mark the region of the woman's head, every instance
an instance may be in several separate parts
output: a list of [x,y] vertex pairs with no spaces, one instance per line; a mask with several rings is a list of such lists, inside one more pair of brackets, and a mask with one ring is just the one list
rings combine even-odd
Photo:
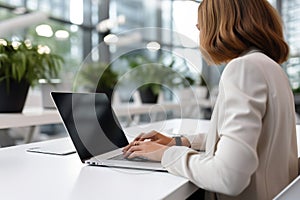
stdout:
[[274,8],[265,0],[203,0],[198,9],[198,26],[200,30],[200,48],[203,53],[206,60],[211,60],[216,64],[227,62],[237,57],[242,53],[250,48],[254,47],[260,50],[278,63],[282,63],[287,59],[289,51],[288,45],[284,42],[283,35],[282,25],[280,17]]

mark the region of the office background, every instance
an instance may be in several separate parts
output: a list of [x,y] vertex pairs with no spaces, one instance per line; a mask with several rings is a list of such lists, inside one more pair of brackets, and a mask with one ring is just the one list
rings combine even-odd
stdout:
[[[174,0],[152,0],[151,2],[146,0],[128,0],[124,1],[116,0],[0,0],[0,25],[1,29],[0,38],[6,38],[12,40],[29,39],[37,43],[48,45],[52,51],[62,56],[65,60],[61,74],[63,81],[72,82],[76,73],[83,61],[98,44],[104,41],[107,36],[122,33],[133,30],[137,28],[152,27],[156,27],[171,30],[170,32],[148,33],[156,36],[155,37],[144,35],[142,37],[133,35],[126,35],[127,45],[117,48],[108,48],[105,53],[109,57],[127,48],[131,49],[138,39],[148,43],[151,40],[158,42],[162,49],[163,47],[181,52],[193,52],[198,51],[198,32],[195,26],[197,22],[197,7],[200,1]],[[295,96],[295,103],[297,112],[300,112],[300,99],[297,94],[300,93],[300,16],[296,14],[300,11],[300,1],[296,0],[269,0],[270,3],[278,10],[282,17],[285,27],[284,31],[286,39],[290,46],[290,58],[283,66],[290,80]],[[207,64],[202,59],[198,67],[202,69],[202,73],[206,75],[208,84],[217,85],[218,81],[212,74],[211,68],[203,67]],[[173,39],[175,37],[174,33],[179,33],[194,41],[194,45],[187,45],[180,43]],[[56,126],[45,126],[41,128],[46,132],[53,132]],[[40,16],[30,20],[24,20],[26,16],[35,15]],[[8,26],[4,23],[10,19],[12,23]],[[223,66],[218,66],[221,70]]]
[[[20,17],[32,12],[41,11],[47,15],[47,19],[35,22],[33,26],[30,22],[25,22],[25,27],[11,27],[7,32],[4,28],[0,36],[11,39],[23,39],[28,38],[38,43],[44,43],[50,46],[51,49],[64,57],[66,61],[63,68],[64,73],[72,72],[76,71],[84,58],[109,34],[119,33],[137,28],[150,27],[159,27],[169,29],[183,34],[197,42],[198,38],[195,27],[198,1],[174,0],[156,0],[151,2],[144,0],[130,0],[126,1],[110,0],[52,0],[48,1],[44,0],[0,0],[0,21]],[[282,1],[284,0],[269,0],[272,5],[277,8],[283,19],[285,26],[285,36],[290,46],[291,52],[290,59],[285,65],[291,81],[292,88],[296,90],[300,87],[299,69],[300,63],[299,55],[300,47],[299,27],[300,17],[296,14],[300,8],[300,2],[296,0]],[[197,46],[189,47],[183,46],[170,39],[165,39],[172,37],[157,36],[156,40],[160,40],[162,46],[171,46],[185,50],[193,49],[197,50]]]

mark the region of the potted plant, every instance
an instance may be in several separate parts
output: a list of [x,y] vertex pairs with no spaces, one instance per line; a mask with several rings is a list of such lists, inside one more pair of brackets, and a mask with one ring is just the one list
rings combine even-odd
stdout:
[[143,103],[156,103],[159,94],[162,88],[167,87],[165,88],[183,87],[194,84],[195,82],[194,78],[189,74],[188,74],[186,69],[181,70],[175,69],[176,61],[174,57],[170,54],[161,52],[157,52],[158,54],[154,56],[143,50],[137,50],[121,57],[121,59],[125,59],[131,71],[130,74],[131,74],[130,78],[138,87],[141,97]]
[[118,73],[112,69],[112,66],[106,63],[102,62],[89,62],[91,63],[86,63],[80,70],[76,79],[76,88],[82,88],[90,92],[97,92],[106,93],[109,99],[111,100],[114,87],[117,83],[118,79]]
[[4,39],[0,39],[0,93],[1,97],[0,104],[0,112],[14,113],[18,112],[22,112],[27,95],[30,86],[34,86],[38,83],[39,79],[44,79],[49,80],[54,77],[58,76],[63,60],[59,55],[53,54],[48,46],[42,45],[34,45],[29,40],[19,41],[9,41]]

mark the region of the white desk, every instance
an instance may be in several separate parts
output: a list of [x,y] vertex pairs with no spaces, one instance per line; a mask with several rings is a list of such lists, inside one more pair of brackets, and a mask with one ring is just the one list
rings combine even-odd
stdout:
[[[36,143],[0,149],[0,189],[1,199],[10,200],[28,199],[33,200],[54,200],[52,199],[67,200],[98,199],[143,199],[147,200],[164,199],[183,199],[194,192],[197,188],[186,179],[162,172],[154,172],[138,170],[134,170],[87,166],[81,163],[77,154],[73,154],[65,156],[58,156],[26,152],[27,148],[54,143],[58,145],[70,144],[70,138],[65,138],[40,143]],[[206,132],[209,126],[209,121],[185,119],[181,120],[175,119],[162,122],[157,122],[146,125],[126,128],[125,131],[129,138],[133,138],[142,131],[149,131],[154,129],[168,134],[180,132],[188,134],[198,132]],[[299,135],[300,126],[297,126],[297,132]]]
[[26,132],[24,142],[27,143],[31,142],[34,131],[36,126],[40,125],[53,124],[61,123],[61,120],[57,111],[57,110],[53,109],[45,110],[41,108],[33,107],[28,107],[24,109],[22,113],[0,113],[0,129],[4,129],[5,130],[0,130],[1,133],[7,134],[7,133],[6,129],[17,127],[25,127],[29,126],[30,127],[29,132]]
[[45,110],[41,108],[25,108],[23,112],[24,113],[0,113],[0,129],[3,129],[17,127],[34,126],[39,125],[50,124],[61,123],[61,119],[60,118],[57,111],[55,109],[51,110]]
[[[31,200],[54,200],[52,199],[67,200],[98,199],[139,199],[151,200],[160,199],[171,199],[169,200],[183,199],[193,193],[197,188],[186,179],[162,172],[157,172],[99,167],[87,166],[81,163],[77,154],[73,154],[65,156],[58,156],[26,152],[26,149],[39,145],[54,143],[66,144],[70,142],[69,138],[66,138],[39,143],[34,143],[12,147],[0,149],[0,191],[1,199],[10,200],[30,199]],[[132,138],[142,130],[146,131],[154,129],[170,133],[177,130],[196,131],[208,129],[208,121],[187,120],[170,120],[166,122],[158,122],[151,125],[127,128],[125,132]]]

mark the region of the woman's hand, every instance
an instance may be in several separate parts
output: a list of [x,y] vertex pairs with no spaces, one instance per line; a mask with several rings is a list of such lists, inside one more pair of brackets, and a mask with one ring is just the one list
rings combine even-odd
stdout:
[[155,142],[159,144],[170,146],[174,145],[175,143],[173,138],[166,136],[156,131],[152,131],[148,133],[142,133],[133,140],[130,144],[125,147],[124,146],[123,152],[129,151],[127,150],[136,144],[134,143],[136,142],[141,142],[147,140],[149,140]]
[[163,154],[169,147],[152,141],[135,141],[133,145],[128,145],[127,147],[129,148],[125,149],[126,148],[123,149],[124,157],[130,158],[139,157],[140,157],[155,161],[161,161]]
[[154,141],[158,143],[163,145],[167,145],[171,146],[172,144],[171,145],[173,138],[171,137],[169,137],[162,134],[158,132],[153,130],[154,131],[152,131],[148,133],[142,133],[137,137],[136,137],[134,141],[142,141],[149,140]]

